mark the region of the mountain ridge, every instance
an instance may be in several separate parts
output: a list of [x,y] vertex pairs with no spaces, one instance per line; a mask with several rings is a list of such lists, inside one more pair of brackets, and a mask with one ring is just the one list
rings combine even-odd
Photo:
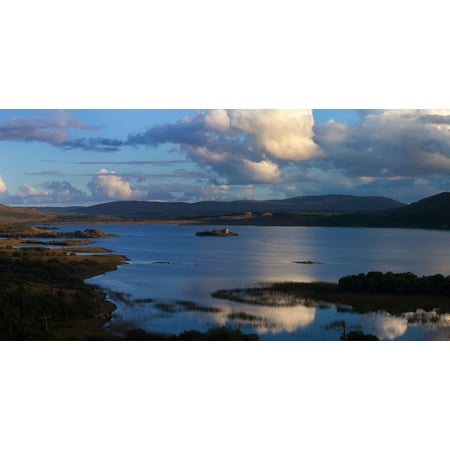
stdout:
[[214,201],[204,201],[192,203],[182,202],[170,202],[138,201],[134,200],[108,202],[85,207],[42,208],[47,211],[57,212],[61,211],[74,213],[139,217],[177,216],[219,214],[240,214],[248,212],[252,213],[302,211],[315,212],[340,212],[388,210],[406,205],[402,203],[382,196],[362,196],[331,194],[315,196],[301,196],[284,199],[258,200]]
[[149,222],[210,224],[214,223],[269,226],[320,226],[421,228],[436,229],[450,229],[450,192],[442,192],[407,205],[384,197],[363,197],[333,194],[321,196],[296,197],[280,200],[241,200],[229,202],[221,202],[209,201],[193,203],[175,202],[118,201],[83,207],[38,208],[20,207],[12,207],[0,204],[0,224],[25,223],[103,223],[123,221],[135,223],[140,221]]
[[353,214],[346,214],[338,216],[323,218],[316,225],[333,226],[338,226],[385,227],[418,228],[446,229],[450,228],[450,192],[442,192],[401,207],[392,210],[377,213],[375,212],[367,214],[361,212]]

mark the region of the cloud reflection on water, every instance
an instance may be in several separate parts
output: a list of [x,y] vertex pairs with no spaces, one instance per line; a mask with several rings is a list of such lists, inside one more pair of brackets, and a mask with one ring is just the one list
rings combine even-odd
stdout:
[[306,329],[318,338],[332,339],[332,336],[321,331],[328,322],[339,320],[346,322],[348,330],[357,329],[376,335],[380,340],[411,339],[419,332],[431,339],[448,340],[450,335],[450,314],[440,314],[436,311],[419,310],[396,316],[383,312],[361,314],[352,312],[351,308],[343,308],[338,305],[306,302],[292,306],[268,306],[240,303],[215,299],[211,302],[169,301],[165,303],[150,299],[133,299],[131,295],[110,291],[108,296],[114,299],[118,307],[114,314],[115,318],[108,326],[123,328],[122,322],[135,327],[142,327],[151,331],[167,332],[169,326],[173,333],[179,333],[187,329],[200,329],[204,331],[213,326],[231,325],[257,333],[264,339],[264,335],[290,333]]
[[304,328],[310,325],[314,322],[316,315],[316,307],[301,305],[290,307],[270,307],[247,305],[235,307],[236,306],[220,305],[221,312],[216,314],[210,314],[210,317],[219,325],[224,325],[231,322],[239,326],[251,327],[260,334],[269,333],[292,332],[300,328]]
[[400,336],[404,335],[407,330],[408,326],[407,319],[403,317],[399,317],[391,316],[384,314],[376,314],[372,316],[372,320],[371,327],[374,331],[374,334],[380,339],[385,339],[392,340]]

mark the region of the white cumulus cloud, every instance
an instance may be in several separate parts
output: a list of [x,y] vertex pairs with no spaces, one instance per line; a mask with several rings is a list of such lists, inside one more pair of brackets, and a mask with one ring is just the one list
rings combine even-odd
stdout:
[[46,192],[42,192],[38,190],[30,185],[26,184],[24,184],[18,188],[17,195],[19,197],[24,197],[22,198],[36,196],[47,195],[47,193]]
[[6,184],[1,176],[0,177],[0,194],[6,193],[7,192],[7,188]]
[[212,129],[222,131],[227,130],[230,126],[230,119],[228,115],[227,111],[218,109],[209,111],[206,115],[204,119],[207,126]]
[[92,180],[87,184],[92,193],[92,197],[95,199],[112,199],[125,200],[142,198],[146,195],[138,189],[133,189],[128,181],[124,180],[121,176],[116,175],[114,171],[109,171],[106,169],[99,169],[94,176]]
[[321,153],[317,145],[313,140],[313,130],[314,120],[311,110],[265,109],[259,109],[257,110],[233,110],[231,113],[231,126],[237,129],[245,132],[254,137],[256,145],[262,150],[267,152],[275,159],[294,161],[306,160],[319,157]]
[[175,123],[160,125],[151,128],[144,133],[128,136],[128,145],[146,144],[156,146],[165,143],[177,144],[176,150],[186,155],[198,165],[211,169],[228,184],[239,185],[281,183],[284,167],[291,163],[307,161],[321,157],[322,153],[318,145],[314,142],[313,117],[311,110],[242,109],[238,110],[226,110],[218,109],[200,112],[192,117],[187,117]]
[[243,159],[243,169],[247,175],[247,179],[254,183],[278,183],[280,180],[280,171],[278,167],[274,162],[265,160],[264,161],[256,162],[245,159]]

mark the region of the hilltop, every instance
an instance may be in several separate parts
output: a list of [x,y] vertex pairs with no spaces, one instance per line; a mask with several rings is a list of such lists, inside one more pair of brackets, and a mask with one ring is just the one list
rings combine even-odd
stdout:
[[377,213],[365,213],[345,214],[338,216],[325,217],[318,221],[317,225],[332,226],[351,226],[374,227],[426,228],[437,229],[445,229],[450,228],[450,192],[444,192],[423,199],[405,206],[389,211]]
[[0,204],[0,224],[23,223],[28,223],[33,222],[35,223],[47,221],[54,217],[54,214],[44,211],[33,208],[22,208],[12,207]]
[[117,201],[85,207],[47,208],[47,211],[96,215],[117,216],[129,218],[149,219],[162,218],[190,218],[201,216],[232,214],[258,213],[297,212],[301,211],[310,212],[340,212],[363,211],[374,211],[387,210],[404,206],[404,204],[384,197],[363,197],[347,195],[322,195],[318,196],[304,196],[278,200],[250,200],[228,201],[206,201],[193,203],[177,202],[131,201]]
[[22,208],[0,205],[0,225],[34,223],[70,223],[157,222],[203,224],[287,226],[324,226],[424,228],[445,229],[450,228],[450,192],[444,192],[407,205],[385,197],[364,197],[345,195],[329,195],[296,197],[282,200],[247,200],[226,202],[214,201],[192,203],[176,202],[119,201],[83,207],[45,208]]
[[450,192],[443,192],[395,210],[389,216],[389,221],[395,226],[423,227],[442,228],[450,228]]

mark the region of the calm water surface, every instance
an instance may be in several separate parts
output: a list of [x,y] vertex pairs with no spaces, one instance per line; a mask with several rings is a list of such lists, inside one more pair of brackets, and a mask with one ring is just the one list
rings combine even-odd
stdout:
[[[91,245],[103,246],[127,257],[130,261],[116,270],[89,280],[104,289],[117,306],[113,319],[107,326],[117,330],[127,326],[140,327],[154,332],[177,333],[191,329],[206,330],[211,327],[226,324],[240,327],[244,332],[256,332],[263,340],[338,340],[342,331],[332,323],[345,320],[348,330],[356,329],[376,335],[381,339],[429,340],[450,338],[450,315],[440,315],[435,312],[412,311],[401,316],[394,316],[384,313],[357,314],[348,309],[323,303],[313,304],[308,303],[292,307],[269,307],[238,303],[211,298],[211,294],[214,290],[253,286],[260,282],[275,281],[336,281],[342,276],[370,271],[412,272],[418,275],[450,274],[450,231],[390,229],[295,227],[245,227],[233,226],[231,230],[239,232],[239,237],[196,237],[195,232],[206,228],[199,226],[158,225],[99,225],[105,231],[120,236],[98,240]],[[62,230],[81,229],[79,226],[61,226]],[[294,261],[312,261],[318,264],[299,264]],[[224,228],[220,224],[208,228]]]

